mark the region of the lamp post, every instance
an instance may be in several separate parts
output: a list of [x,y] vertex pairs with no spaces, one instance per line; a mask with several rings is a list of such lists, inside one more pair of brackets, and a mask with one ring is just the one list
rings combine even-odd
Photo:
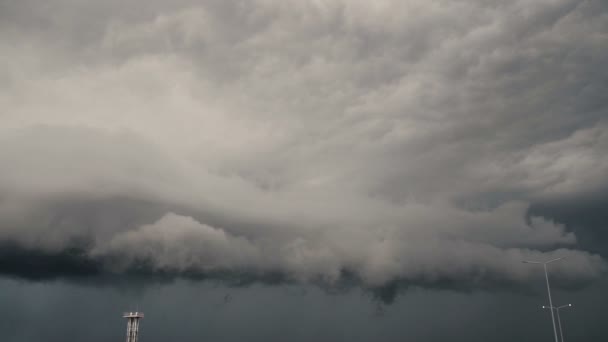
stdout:
[[[559,257],[561,258],[557,258],[547,261],[543,262],[537,261],[522,261],[523,263],[536,264],[542,264],[544,268],[544,270],[546,281],[548,295],[549,301],[549,307],[553,307],[551,295],[548,275],[547,270],[547,264],[556,261],[563,259],[563,257]],[[554,315],[553,310],[551,310],[551,316],[553,327],[555,342],[559,342],[557,334],[557,332]]]
[[568,307],[572,307],[572,304],[566,304],[568,305],[564,305],[557,307],[542,306],[544,307],[542,308],[548,308],[553,309],[555,310],[557,314],[558,324],[561,340],[561,342],[564,342],[563,333],[562,331],[561,320],[559,312],[560,309]]

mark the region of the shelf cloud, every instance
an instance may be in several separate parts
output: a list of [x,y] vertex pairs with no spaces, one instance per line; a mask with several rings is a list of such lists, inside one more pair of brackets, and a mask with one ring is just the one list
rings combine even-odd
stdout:
[[[532,2],[474,1],[188,1],[160,2],[84,1],[77,4],[60,0],[42,4],[32,1],[4,2],[0,9],[0,107],[0,247],[0,272],[35,279],[96,274],[128,274],[139,271],[185,277],[239,275],[255,281],[276,273],[283,281],[336,285],[348,278],[369,289],[400,282],[427,285],[458,283],[468,288],[523,284],[540,272],[520,261],[567,257],[553,268],[559,283],[585,283],[606,274],[607,239],[602,218],[608,179],[608,105],[605,66],[608,61],[607,4],[602,1],[545,0]],[[564,210],[580,200],[596,210]]]

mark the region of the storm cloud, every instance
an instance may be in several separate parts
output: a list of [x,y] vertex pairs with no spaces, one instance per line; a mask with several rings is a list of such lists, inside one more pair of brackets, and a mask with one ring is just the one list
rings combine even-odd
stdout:
[[[608,61],[608,7],[604,1],[545,0],[541,1],[224,1],[76,2],[60,1],[2,1],[0,9],[0,79],[0,241],[4,246],[0,272],[35,278],[39,261],[55,255],[57,267],[41,271],[40,277],[75,274],[125,274],[137,269],[178,276],[238,274],[253,278],[276,274],[291,282],[338,284],[348,275],[365,287],[376,288],[399,282],[426,284],[460,282],[470,287],[525,283],[539,275],[538,269],[520,263],[524,259],[543,260],[565,255],[566,259],[552,269],[563,284],[592,281],[606,273],[605,237],[588,244],[589,232],[604,232],[606,220],[579,223],[557,204],[595,196],[608,184],[608,78],[604,67]],[[21,254],[46,256],[23,265]]]

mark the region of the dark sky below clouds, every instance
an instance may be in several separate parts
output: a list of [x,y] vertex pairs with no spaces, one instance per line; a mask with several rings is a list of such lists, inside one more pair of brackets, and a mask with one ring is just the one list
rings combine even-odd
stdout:
[[608,3],[601,0],[478,1],[216,0],[140,1],[0,0],[0,109],[0,340],[9,342],[82,340],[105,341],[123,338],[122,311],[137,305],[146,312],[141,341],[333,340],[381,341],[535,341],[551,339],[548,315],[538,308],[545,303],[541,268],[520,263],[524,259],[566,258],[550,266],[558,304],[572,302],[576,307],[566,315],[568,340],[596,341],[608,338],[601,316],[608,301],[608,214]]
[[[448,339],[455,341],[552,341],[551,324],[548,312],[540,308],[543,286],[538,287],[538,293],[523,296],[506,292],[478,292],[467,294],[456,292],[413,289],[399,297],[391,306],[380,306],[367,295],[356,290],[338,294],[328,294],[313,287],[294,286],[227,288],[206,283],[180,281],[167,285],[149,287],[141,292],[127,288],[92,288],[58,282],[25,282],[5,279],[0,282],[0,295],[3,305],[0,309],[3,319],[0,324],[5,341],[119,341],[124,338],[125,323],[120,314],[129,307],[138,308],[147,314],[141,323],[141,339],[149,342],[174,340],[197,341],[260,341],[289,339],[294,341],[329,340],[370,341],[374,340],[401,341],[406,338],[418,341],[442,341]],[[601,341],[606,332],[603,311],[607,301],[603,295],[606,284],[604,280],[593,285],[583,292],[570,293],[558,291],[554,293],[556,300],[576,302],[574,308],[562,311],[565,338],[574,341]]]

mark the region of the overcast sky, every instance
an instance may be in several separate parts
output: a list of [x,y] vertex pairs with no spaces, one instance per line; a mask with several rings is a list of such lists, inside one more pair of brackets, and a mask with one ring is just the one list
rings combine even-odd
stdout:
[[[520,262],[566,257],[549,268],[559,304],[578,299],[581,306],[567,316],[571,337],[583,342],[608,339],[608,331],[600,320],[608,295],[608,185],[608,3],[603,0],[451,0],[174,0],[78,0],[0,0],[0,183],[0,340],[8,342],[86,340],[95,342],[123,338],[120,311],[137,306],[146,312],[141,342],[180,339],[184,341],[384,340],[453,341],[549,341],[552,337],[543,284],[542,268]],[[177,320],[184,310],[189,316],[182,328]]]

